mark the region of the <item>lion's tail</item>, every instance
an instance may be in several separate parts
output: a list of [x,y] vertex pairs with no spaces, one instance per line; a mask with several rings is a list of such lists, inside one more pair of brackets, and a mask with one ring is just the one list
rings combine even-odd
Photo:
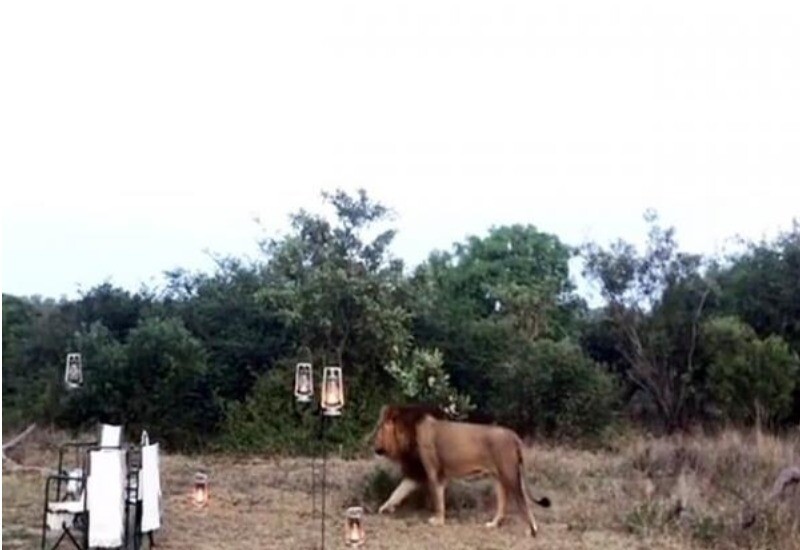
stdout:
[[529,489],[524,476],[524,463],[521,440],[518,445],[518,456],[519,466],[518,468],[520,489],[524,498],[528,501],[531,501],[545,508],[550,507],[551,503],[550,499],[548,497],[544,496],[539,499],[533,498],[530,493]]

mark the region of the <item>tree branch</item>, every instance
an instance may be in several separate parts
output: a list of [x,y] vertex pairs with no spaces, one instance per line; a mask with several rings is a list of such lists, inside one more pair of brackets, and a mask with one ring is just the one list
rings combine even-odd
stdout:
[[3,443],[2,448],[3,453],[17,444],[30,434],[36,428],[36,424],[32,423],[21,433],[14,437],[9,441]]

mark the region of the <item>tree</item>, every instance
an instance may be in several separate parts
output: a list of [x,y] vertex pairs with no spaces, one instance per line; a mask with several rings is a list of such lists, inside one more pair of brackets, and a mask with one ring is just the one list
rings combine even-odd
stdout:
[[451,374],[454,386],[473,397],[479,405],[489,404],[491,379],[496,368],[522,344],[544,338],[559,338],[574,332],[575,314],[581,307],[573,292],[568,263],[573,251],[554,236],[537,230],[534,226],[515,226],[493,228],[485,238],[471,237],[464,243],[455,245],[453,252],[434,252],[416,271],[412,280],[415,341],[422,347],[439,349],[443,352],[445,370]]
[[180,317],[189,331],[202,342],[208,356],[210,383],[220,398],[242,400],[249,392],[258,376],[267,372],[274,367],[278,359],[294,352],[296,339],[286,318],[273,308],[267,307],[260,298],[267,283],[262,272],[264,267],[256,263],[247,264],[233,258],[216,258],[216,271],[211,274],[193,274],[178,270],[168,273],[168,284],[162,309],[165,315]]
[[282,239],[273,239],[261,244],[267,259],[265,271],[266,283],[258,296],[263,306],[278,313],[297,335],[298,349],[308,349],[315,362],[340,365],[355,375],[386,381],[384,365],[405,353],[410,344],[409,315],[406,309],[402,262],[391,258],[387,249],[395,234],[393,230],[385,230],[369,241],[365,236],[376,223],[387,221],[388,210],[379,203],[372,201],[362,189],[355,198],[341,191],[323,196],[334,209],[336,220],[335,226],[321,216],[302,211],[292,216],[292,233]]
[[151,302],[152,298],[145,291],[132,295],[123,289],[104,283],[93,288],[81,296],[75,305],[79,322],[87,326],[96,322],[102,323],[119,340],[124,339],[128,332],[135,327]]
[[756,243],[747,243],[744,252],[731,258],[728,267],[720,270],[717,275],[721,289],[721,309],[730,314],[737,315],[763,337],[772,334],[780,336],[790,344],[795,351],[800,352],[800,266],[800,220],[794,220],[791,230],[779,234],[773,241],[763,241]]
[[679,252],[672,228],[664,229],[658,225],[656,213],[648,212],[645,217],[650,226],[646,251],[642,255],[629,243],[618,241],[606,249],[594,244],[585,245],[583,253],[586,261],[585,275],[599,283],[603,297],[607,300],[606,314],[613,324],[617,335],[617,348],[624,359],[626,379],[653,404],[658,419],[669,432],[686,425],[694,407],[701,399],[696,390],[697,365],[696,355],[700,326],[714,288],[701,275],[701,256]]

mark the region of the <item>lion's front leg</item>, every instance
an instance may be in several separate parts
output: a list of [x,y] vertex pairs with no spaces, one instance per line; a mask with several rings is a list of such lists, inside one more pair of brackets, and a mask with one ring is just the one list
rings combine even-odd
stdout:
[[390,513],[394,511],[397,506],[415,490],[419,487],[419,483],[409,478],[403,478],[403,479],[390,496],[385,503],[381,505],[378,511],[380,513]]

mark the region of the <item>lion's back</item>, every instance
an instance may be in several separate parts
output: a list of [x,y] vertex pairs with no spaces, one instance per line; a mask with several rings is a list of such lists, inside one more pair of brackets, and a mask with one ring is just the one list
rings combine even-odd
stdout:
[[518,455],[518,436],[512,431],[503,427],[460,422],[454,422],[428,419],[420,425],[420,441],[423,445],[427,439],[429,443],[429,448],[435,450],[436,460],[445,471],[457,476],[468,475],[482,472],[496,473],[500,462],[512,461],[516,463]]

